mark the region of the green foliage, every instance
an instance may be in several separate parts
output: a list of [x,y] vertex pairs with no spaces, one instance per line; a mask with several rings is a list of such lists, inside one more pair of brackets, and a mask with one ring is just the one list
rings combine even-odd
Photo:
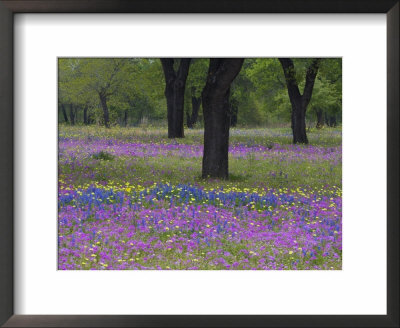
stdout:
[[[78,124],[83,121],[83,108],[87,108],[87,113],[90,124],[104,124],[103,113],[99,98],[99,92],[106,95],[111,125],[138,126],[142,124],[165,126],[167,111],[164,93],[165,83],[160,59],[149,58],[60,58],[59,63],[59,112],[62,103],[66,109],[72,104],[77,112]],[[231,89],[231,107],[238,111],[237,126],[289,126],[291,107],[282,68],[277,58],[251,58],[245,60],[242,70],[233,83]],[[327,115],[341,120],[342,94],[342,71],[341,58],[324,58],[321,62],[310,103],[307,112],[307,122],[316,122],[316,112],[321,110]],[[192,97],[199,98],[204,87],[208,71],[209,59],[196,58],[192,60],[186,85],[185,98],[185,112],[190,115],[192,111]],[[303,58],[293,59],[296,69],[296,77],[301,93],[305,83],[305,73],[311,59]],[[197,127],[202,127],[202,108],[200,108]],[[59,120],[63,123],[63,115],[59,114]]]
[[[192,111],[192,97],[197,98],[201,98],[201,93],[205,85],[208,71],[209,59],[201,58],[192,59],[186,84],[185,93],[185,104],[184,106],[186,115],[191,115]],[[202,107],[200,107],[198,121],[197,126],[200,126],[202,121]]]
[[324,111],[333,115],[337,113],[341,110],[341,92],[337,88],[335,84],[323,77],[318,77],[315,82],[313,91],[313,95],[311,101],[309,105],[309,110],[314,112],[319,109],[321,109]]
[[102,160],[109,161],[114,159],[114,155],[113,155],[109,153],[104,151],[100,151],[92,155],[93,158],[97,160]]
[[[239,117],[239,122],[251,125],[266,125],[270,124],[275,125],[290,122],[291,104],[288,96],[285,79],[282,68],[277,58],[270,59],[248,59],[234,85],[240,84],[234,90],[234,97],[240,102]],[[316,110],[322,110],[330,115],[340,115],[341,111],[341,58],[324,58],[321,62],[321,67],[318,73],[314,87],[313,94],[308,110],[307,119],[315,122]],[[312,59],[308,58],[297,58],[293,60],[296,68],[296,80],[302,93],[305,83],[306,70]]]
[[127,124],[138,124],[144,117],[152,119],[163,119],[166,106],[163,93],[164,83],[160,64],[157,59],[118,58],[67,58],[59,60],[59,104],[72,104],[81,109],[85,106],[88,106],[89,115],[92,114],[94,122],[98,124],[103,124],[103,113],[100,105],[99,94],[103,93],[106,97],[110,113],[110,121],[114,124],[122,124],[126,111]]

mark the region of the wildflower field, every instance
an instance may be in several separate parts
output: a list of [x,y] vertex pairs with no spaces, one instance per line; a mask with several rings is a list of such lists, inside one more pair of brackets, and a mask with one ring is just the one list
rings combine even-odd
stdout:
[[341,270],[342,260],[342,154],[340,128],[327,128],[308,132],[310,145],[293,145],[291,130],[287,128],[263,129],[231,129],[230,136],[229,163],[230,180],[202,180],[201,175],[203,129],[186,130],[184,139],[168,139],[166,129],[152,128],[110,128],[59,125],[59,129],[58,266],[61,270],[179,269],[236,269],[287,270],[304,269]]

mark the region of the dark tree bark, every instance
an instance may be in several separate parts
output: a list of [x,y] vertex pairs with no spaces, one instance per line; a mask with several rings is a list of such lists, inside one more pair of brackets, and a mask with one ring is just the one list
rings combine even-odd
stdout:
[[305,116],[307,107],[311,99],[313,87],[318,70],[320,61],[321,60],[317,58],[312,61],[306,72],[306,81],[303,93],[301,96],[296,78],[296,74],[293,62],[290,58],[278,58],[283,68],[284,73],[289,96],[292,107],[291,120],[291,124],[293,135],[293,143],[301,143],[308,144],[308,140],[306,132]]
[[325,120],[326,124],[330,127],[336,127],[337,123],[337,121],[336,116],[332,115],[327,115],[329,114],[325,112]]
[[324,111],[321,109],[317,109],[319,110],[316,110],[317,121],[316,128],[319,129],[323,128],[323,127],[325,123],[324,115]]
[[100,100],[103,111],[104,124],[106,128],[110,128],[109,117],[109,112],[107,104],[107,97],[104,93],[100,92],[99,95]]
[[69,110],[70,117],[70,121],[71,125],[75,125],[75,113],[74,109],[73,104],[70,104],[70,112]]
[[337,121],[335,116],[330,116],[330,126],[332,127],[336,127],[337,125]]
[[79,120],[78,113],[79,106],[75,106],[74,108],[74,112],[75,122],[76,124]]
[[330,123],[330,119],[327,113],[325,111],[325,121],[328,127],[329,126],[330,127],[331,126]]
[[64,104],[61,104],[61,106],[63,117],[65,122],[67,123],[69,122],[66,110]]
[[95,123],[94,120],[94,119],[90,113],[89,111],[87,118],[88,122],[88,125]]
[[186,58],[180,59],[179,67],[177,71],[174,70],[174,63],[175,59],[171,58],[162,58],[161,61],[164,73],[166,83],[165,92],[167,103],[168,134],[168,138],[184,138],[184,129],[183,125],[184,121],[184,97],[186,81],[188,75],[191,58]]
[[230,114],[231,112],[230,121],[230,125],[231,127],[235,127],[237,124],[238,106],[237,102],[233,100],[231,100],[230,105]]
[[124,113],[123,125],[126,127],[127,127],[128,121],[128,110],[125,110]]
[[88,112],[88,107],[89,106],[85,105],[83,111],[83,116],[84,124],[87,125],[89,124],[87,112]]
[[219,58],[211,59],[206,84],[203,90],[202,95],[204,122],[204,149],[202,167],[202,178],[212,177],[226,179],[229,177],[228,165],[229,129],[230,125],[230,104],[229,100],[231,84],[238,74],[243,64],[244,59],[234,58],[227,59]]
[[195,87],[193,87],[191,91],[192,91],[191,101],[192,103],[192,110],[191,114],[187,113],[187,124],[188,128],[193,128],[196,123],[198,119],[198,115],[201,103],[201,97],[196,97],[195,94]]

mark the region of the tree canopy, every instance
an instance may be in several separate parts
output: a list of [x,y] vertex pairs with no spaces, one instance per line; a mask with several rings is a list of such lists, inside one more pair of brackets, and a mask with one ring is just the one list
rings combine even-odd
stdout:
[[[71,123],[71,111],[76,124],[105,124],[105,111],[108,111],[109,125],[134,126],[145,124],[167,125],[167,101],[165,95],[165,78],[160,60],[155,58],[59,58],[59,121]],[[278,58],[251,58],[244,61],[241,71],[231,85],[230,98],[232,115],[231,124],[241,126],[252,126],[289,125],[291,118],[291,105],[286,86],[285,77]],[[307,127],[317,126],[318,114],[327,125],[341,123],[342,81],[341,58],[323,58],[321,62],[315,82],[312,96],[306,114]],[[209,59],[196,58],[191,61],[187,78],[184,98],[185,128],[204,125],[201,98],[201,94],[206,83]],[[294,58],[293,62],[296,69],[296,81],[301,91],[304,87],[307,67],[312,59],[304,58]],[[85,107],[87,119],[84,121]],[[177,60],[175,66],[179,64]]]

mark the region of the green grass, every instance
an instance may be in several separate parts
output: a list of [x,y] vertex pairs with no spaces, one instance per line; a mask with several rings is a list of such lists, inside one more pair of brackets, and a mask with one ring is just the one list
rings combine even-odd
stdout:
[[[82,166],[71,167],[68,165],[62,166],[62,173],[71,177],[75,184],[83,184],[93,180],[124,182],[147,184],[154,182],[168,182],[173,184],[188,183],[214,188],[237,186],[241,188],[248,187],[252,188],[269,187],[274,188],[287,187],[294,188],[303,186],[321,188],[326,185],[341,187],[341,162],[335,166],[328,160],[295,162],[279,160],[275,158],[258,159],[251,153],[243,158],[235,158],[230,155],[229,162],[230,179],[226,181],[201,179],[201,157],[189,158],[177,156],[140,157],[116,156],[103,152],[88,158]],[[166,129],[150,129],[144,130],[140,128],[115,128],[107,129],[100,127],[72,127],[61,125],[59,129],[60,137],[86,140],[101,139],[111,139],[126,142],[160,143],[201,144],[203,139],[202,130],[186,130],[184,139],[167,139]],[[291,141],[290,129],[231,129],[230,144],[243,144],[248,146],[281,144],[290,147]],[[313,130],[307,134],[311,145],[299,147],[338,147],[341,143],[341,129],[326,128],[321,130]],[[94,178],[84,177],[87,171],[94,172]],[[92,158],[102,159],[93,162]]]

